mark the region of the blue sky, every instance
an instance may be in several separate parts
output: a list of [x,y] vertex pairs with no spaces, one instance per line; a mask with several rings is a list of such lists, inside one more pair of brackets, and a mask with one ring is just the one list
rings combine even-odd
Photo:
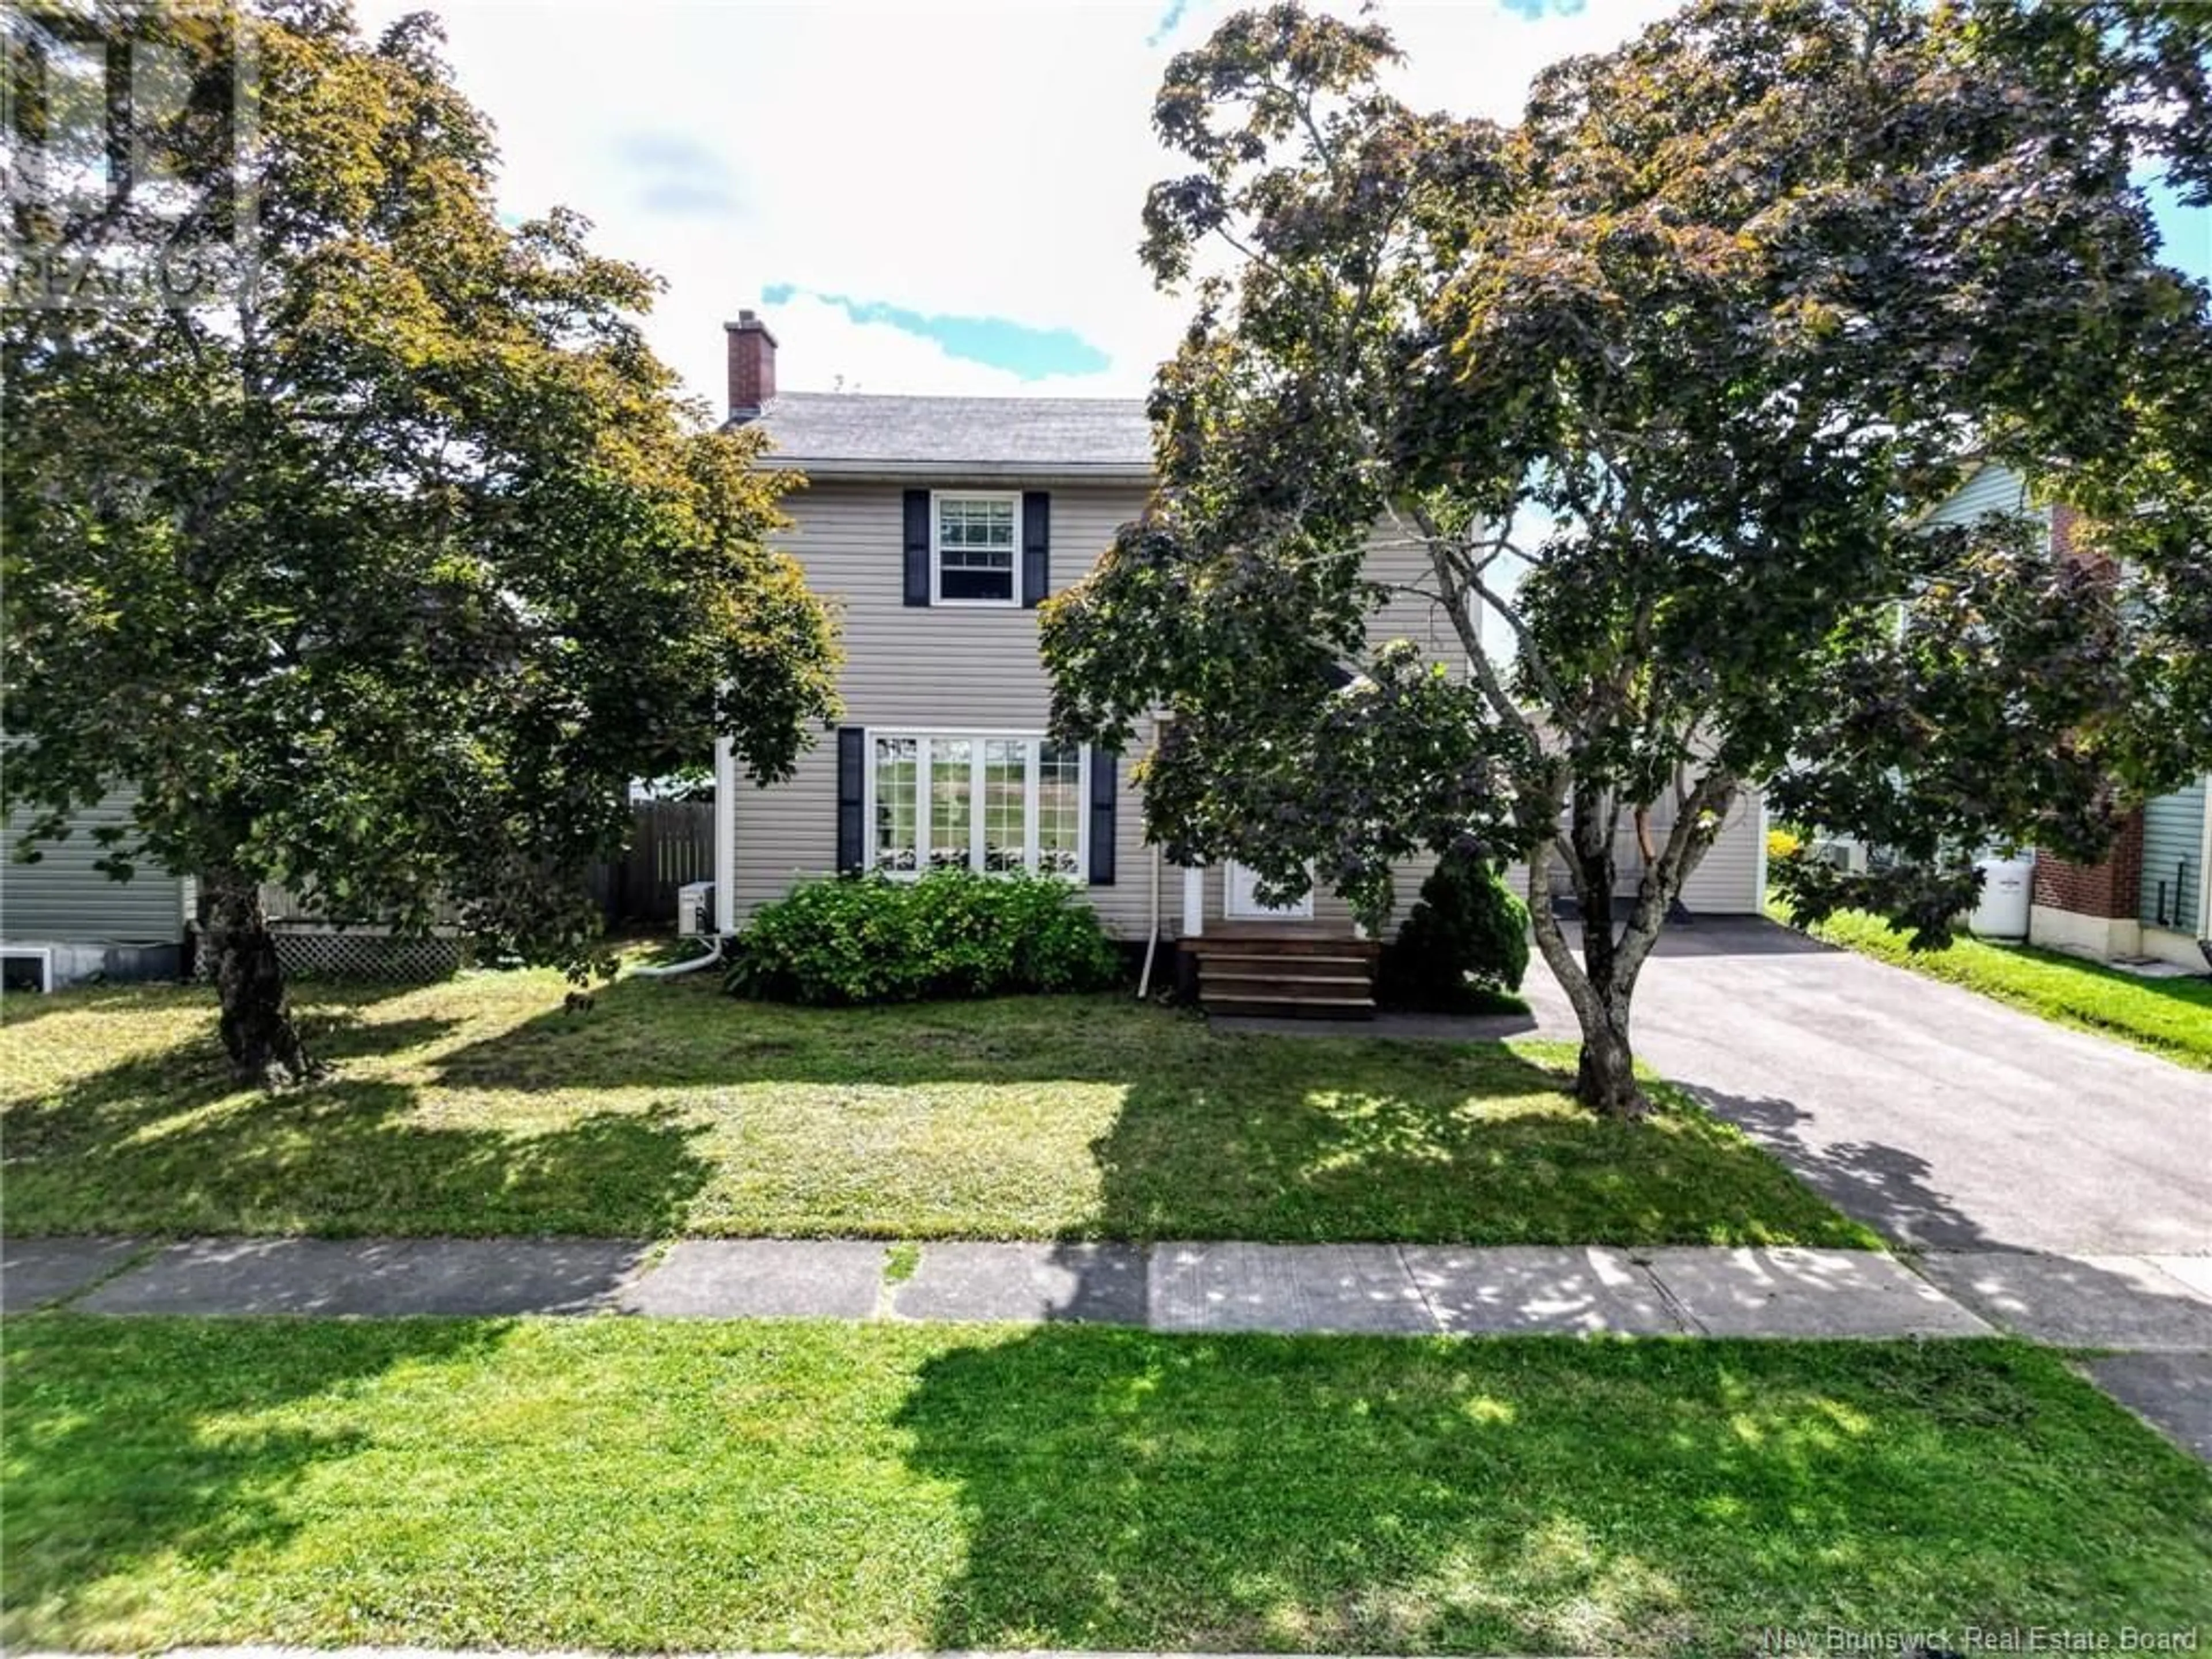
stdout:
[[2154,179],[2144,181],[2161,238],[2165,254],[2168,261],[2200,280],[2212,284],[2212,209],[2183,207],[2174,189]]
[[[655,347],[710,405],[723,399],[723,322],[748,307],[768,315],[780,338],[779,377],[786,389],[1141,395],[1186,320],[1183,302],[1156,293],[1134,256],[1144,191],[1173,165],[1150,134],[1150,102],[1169,57],[1200,40],[1230,8],[1229,0],[969,0],[964,3],[713,3],[711,0],[627,0],[624,4],[501,0],[358,0],[370,26],[428,3],[444,17],[461,86],[498,124],[503,154],[502,208],[520,216],[565,203],[595,221],[599,246],[659,271],[666,288],[648,327]],[[1671,0],[1384,0],[1376,8],[1410,54],[1398,91],[1414,103],[1513,119],[1534,71],[1559,55],[1607,48],[1671,8]],[[2212,278],[2212,230],[2203,212],[2170,228],[2198,274]]]
[[1112,367],[1109,355],[1072,327],[1035,327],[1006,317],[930,314],[885,302],[806,290],[787,282],[765,284],[760,298],[770,308],[786,307],[802,298],[836,308],[854,325],[885,325],[935,343],[953,357],[1012,374],[1027,382],[1057,376],[1102,374]]

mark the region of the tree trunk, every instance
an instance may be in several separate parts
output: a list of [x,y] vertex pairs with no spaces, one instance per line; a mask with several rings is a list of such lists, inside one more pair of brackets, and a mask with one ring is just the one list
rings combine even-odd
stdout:
[[261,906],[258,884],[238,872],[216,872],[203,877],[202,886],[207,900],[206,946],[221,1007],[220,1032],[238,1080],[265,1087],[277,1087],[303,1080],[313,1069],[292,1019],[274,939]]
[[[1643,1118],[1652,1106],[1636,1083],[1629,1035],[1630,1003],[1638,960],[1624,960],[1613,946],[1610,920],[1591,918],[1585,898],[1583,959],[1577,960],[1550,905],[1547,870],[1554,851],[1541,846],[1531,855],[1528,899],[1538,947],[1575,1010],[1583,1038],[1576,1086],[1577,1100],[1599,1115],[1632,1120]],[[1587,872],[1577,872],[1578,894],[1587,893],[1590,886]],[[1588,969],[1593,957],[1603,964],[1596,974]]]
[[1637,1083],[1628,1033],[1626,1000],[1607,996],[1596,1023],[1583,1019],[1576,1090],[1578,1101],[1601,1116],[1636,1120],[1649,1115],[1652,1105]]

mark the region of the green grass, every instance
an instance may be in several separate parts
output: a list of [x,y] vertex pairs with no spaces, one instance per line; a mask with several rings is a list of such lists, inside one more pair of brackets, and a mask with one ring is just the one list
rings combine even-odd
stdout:
[[2212,1577],[2212,1477],[2072,1376],[2057,1356],[2009,1345],[1164,1337],[1123,1330],[628,1321],[206,1322],[34,1316],[9,1328],[3,1635],[10,1646],[136,1650],[227,1642],[700,1650],[1073,1647],[1528,1652],[1745,1653],[1760,1626],[2174,1628],[2206,1617]]
[[832,1012],[740,1004],[696,980],[617,982],[587,1014],[564,1015],[558,975],[485,973],[422,988],[307,995],[311,1045],[336,1067],[313,1087],[270,1097],[227,1081],[204,991],[132,988],[11,1000],[0,1046],[9,1226],[16,1232],[461,1235],[1242,1237],[1252,1239],[1875,1244],[1730,1127],[1680,1099],[1642,1127],[1597,1121],[1566,1097],[1559,1050],[1516,1052],[1502,1046],[1212,1034],[1202,1021],[1112,996]]
[[1893,932],[1878,917],[1852,911],[1811,930],[1814,936],[1917,973],[1971,989],[2058,1024],[2120,1038],[2190,1066],[2212,1070],[2212,978],[2145,978],[2099,963],[2031,946],[1962,938],[1945,951],[1915,952],[1907,948],[1906,935]]

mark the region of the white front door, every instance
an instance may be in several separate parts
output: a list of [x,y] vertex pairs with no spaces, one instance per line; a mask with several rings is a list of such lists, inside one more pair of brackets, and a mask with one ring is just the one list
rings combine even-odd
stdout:
[[1311,887],[1299,899],[1286,906],[1273,907],[1261,903],[1255,894],[1256,874],[1232,860],[1224,865],[1224,915],[1231,919],[1310,919],[1315,913]]

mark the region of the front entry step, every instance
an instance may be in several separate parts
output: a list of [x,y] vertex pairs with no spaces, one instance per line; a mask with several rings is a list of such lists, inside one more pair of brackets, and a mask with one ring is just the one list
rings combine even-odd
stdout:
[[1241,932],[1225,936],[1188,940],[1182,946],[1195,965],[1199,1001],[1209,1013],[1266,1018],[1364,1019],[1375,1017],[1374,980],[1378,948],[1372,941],[1311,933],[1267,933]]

